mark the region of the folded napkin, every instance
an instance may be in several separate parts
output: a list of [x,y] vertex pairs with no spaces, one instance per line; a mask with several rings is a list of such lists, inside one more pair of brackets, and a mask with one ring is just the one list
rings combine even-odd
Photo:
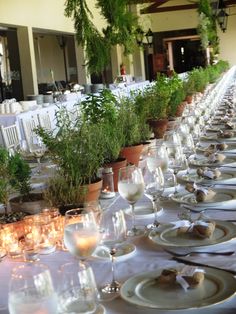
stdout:
[[197,171],[196,170],[198,176],[201,177],[208,179],[210,179],[214,180],[220,177],[221,175],[221,171],[218,169],[217,168],[212,170],[212,169],[205,167],[203,168],[198,168]]
[[180,265],[180,266],[175,268],[163,269],[161,275],[156,278],[156,282],[159,284],[172,285],[178,284],[186,291],[190,288],[195,288],[201,284],[204,280],[205,275],[204,274],[204,270],[197,267],[196,267],[185,265],[184,266]]
[[185,187],[185,188],[188,192],[193,193],[195,194],[196,200],[197,202],[201,202],[210,201],[216,194],[213,190],[209,188],[210,189],[206,188],[197,186],[195,183],[187,183]]
[[183,234],[188,233],[192,235],[203,239],[208,238],[210,238],[214,232],[215,228],[215,222],[213,221],[209,221],[197,220],[192,222],[188,220],[181,220],[177,222],[175,222],[173,229],[177,229],[177,234]]

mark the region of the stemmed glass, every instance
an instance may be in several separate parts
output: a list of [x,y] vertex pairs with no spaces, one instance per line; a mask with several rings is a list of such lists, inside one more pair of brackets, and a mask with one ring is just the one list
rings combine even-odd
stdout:
[[114,267],[115,255],[119,246],[126,240],[126,224],[123,211],[120,210],[112,214],[108,211],[103,213],[100,224],[101,240],[102,244],[109,248],[109,253],[111,261],[112,281],[104,286],[101,290],[103,294],[108,294],[113,295],[119,293],[121,285],[115,278],[115,272]]
[[119,171],[118,186],[118,190],[121,197],[125,199],[130,204],[132,216],[132,225],[131,229],[127,233],[128,236],[137,236],[143,234],[144,230],[139,229],[136,227],[135,214],[135,210],[134,206],[137,201],[141,198],[144,192],[144,181],[141,169],[133,165],[129,165],[129,166],[121,168]]
[[154,219],[153,223],[148,225],[147,227],[151,229],[156,227],[159,225],[158,218],[158,214],[162,209],[159,205],[159,199],[162,194],[164,190],[164,178],[163,173],[160,167],[157,167],[155,170],[149,173],[145,176],[145,195],[149,198],[151,199],[153,205]]
[[65,214],[64,239],[65,246],[69,252],[81,261],[85,261],[88,257],[92,255],[96,248],[99,242],[100,238],[99,231],[94,215],[92,211],[87,211],[79,208],[75,209],[68,210]]
[[164,173],[168,168],[168,162],[169,162],[165,144],[161,144],[159,145],[151,146],[148,151],[147,158],[147,166],[150,172],[156,171],[155,170],[159,165]]
[[44,155],[46,151],[46,147],[44,143],[42,141],[38,136],[32,136],[30,140],[29,149],[30,153],[35,157],[37,161],[38,167],[36,174],[40,175],[39,174],[41,173],[41,159]]

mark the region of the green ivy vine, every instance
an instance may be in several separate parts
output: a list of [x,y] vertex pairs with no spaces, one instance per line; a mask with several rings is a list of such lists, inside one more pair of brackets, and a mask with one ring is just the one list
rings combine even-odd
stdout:
[[201,45],[203,49],[205,49],[210,45],[213,49],[213,54],[215,54],[219,53],[219,39],[217,33],[216,19],[215,18],[212,11],[211,5],[209,0],[199,0],[198,10],[199,16],[199,22],[198,27],[197,29],[201,39]]
[[138,25],[137,18],[133,13],[129,11],[129,4],[134,3],[134,0],[96,0],[96,6],[99,10],[103,18],[106,20],[107,26],[100,32],[92,21],[93,17],[92,13],[89,9],[87,2],[89,0],[67,0],[65,3],[65,16],[73,18],[77,42],[84,47],[86,55],[86,64],[90,73],[101,73],[110,62],[110,55],[111,47],[118,44],[124,46],[124,54],[128,54],[132,52],[135,46],[135,31]]

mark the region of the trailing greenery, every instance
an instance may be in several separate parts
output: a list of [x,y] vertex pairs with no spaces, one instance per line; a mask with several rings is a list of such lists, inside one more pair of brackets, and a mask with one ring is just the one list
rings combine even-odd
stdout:
[[137,18],[128,9],[129,1],[125,0],[96,0],[96,6],[108,25],[100,32],[92,21],[93,17],[91,12],[87,4],[87,0],[67,0],[65,3],[65,16],[73,18],[77,42],[83,46],[85,50],[88,69],[89,73],[101,73],[110,62],[110,53],[112,45],[122,45],[124,48],[124,54],[127,54],[133,51],[136,43],[135,38],[135,31],[137,27]]
[[203,49],[205,49],[210,45],[213,49],[213,55],[218,54],[219,52],[219,39],[217,33],[216,19],[213,15],[212,9],[209,0],[199,0],[198,8],[199,18],[199,23],[197,29],[201,39],[201,45]]

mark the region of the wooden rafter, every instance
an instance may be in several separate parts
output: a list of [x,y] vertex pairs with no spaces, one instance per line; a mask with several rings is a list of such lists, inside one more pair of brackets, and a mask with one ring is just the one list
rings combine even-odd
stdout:
[[[166,12],[184,10],[196,9],[198,8],[198,4],[197,3],[182,5],[169,6],[161,7],[160,6],[165,3],[169,1],[170,0],[155,0],[157,1],[146,8],[141,10],[141,14],[159,13]],[[225,2],[226,6],[228,6],[236,4],[236,0],[226,0]]]

